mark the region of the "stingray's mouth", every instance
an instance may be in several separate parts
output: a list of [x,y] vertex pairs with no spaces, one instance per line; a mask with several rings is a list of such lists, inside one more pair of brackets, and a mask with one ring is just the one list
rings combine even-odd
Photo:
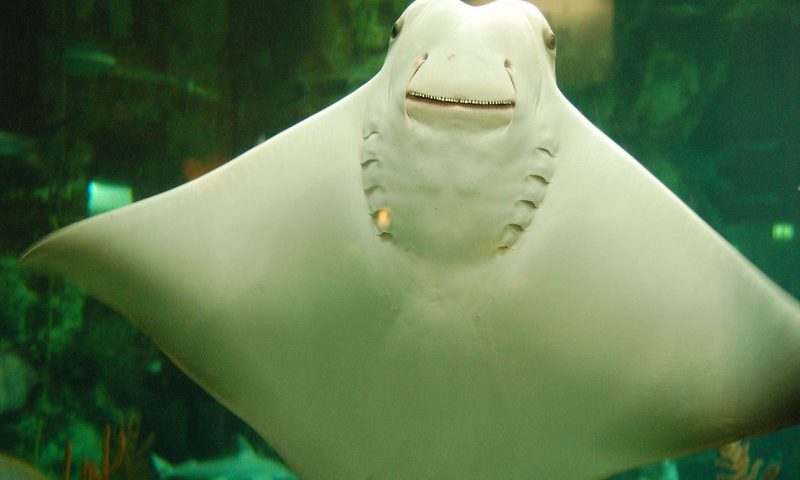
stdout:
[[507,127],[511,122],[515,109],[515,101],[510,99],[492,99],[470,98],[455,96],[434,95],[413,90],[407,90],[405,97],[405,107],[408,117],[415,121],[438,129],[449,128],[455,128],[463,130],[483,131]]
[[406,94],[406,100],[426,103],[442,107],[463,107],[461,108],[484,110],[482,109],[495,110],[513,109],[515,105],[514,100],[493,100],[475,99],[448,97],[433,95],[409,90]]

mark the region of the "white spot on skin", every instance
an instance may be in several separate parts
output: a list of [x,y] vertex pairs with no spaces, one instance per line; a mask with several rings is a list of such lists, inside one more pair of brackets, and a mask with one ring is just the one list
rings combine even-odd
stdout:
[[376,212],[375,219],[377,227],[382,231],[388,231],[391,225],[391,216],[390,212],[388,208],[381,208]]

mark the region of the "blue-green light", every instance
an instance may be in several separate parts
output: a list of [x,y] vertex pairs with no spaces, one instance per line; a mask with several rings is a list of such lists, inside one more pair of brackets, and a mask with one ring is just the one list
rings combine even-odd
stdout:
[[794,237],[795,233],[795,226],[790,223],[775,223],[772,227],[772,236],[773,240],[785,242],[792,241]]
[[91,181],[88,186],[88,197],[87,206],[89,215],[95,215],[124,206],[133,202],[133,196],[131,187],[127,185],[108,183],[96,181]]

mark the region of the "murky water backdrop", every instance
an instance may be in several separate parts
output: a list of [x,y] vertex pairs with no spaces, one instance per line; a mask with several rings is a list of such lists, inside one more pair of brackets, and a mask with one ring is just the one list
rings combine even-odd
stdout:
[[[276,457],[273,449],[186,378],[129,323],[73,286],[52,278],[27,276],[15,269],[15,258],[31,243],[59,226],[138,200],[196,178],[352,91],[380,69],[391,24],[409,2],[402,0],[200,0],[192,2],[113,0],[0,1],[0,453],[0,470],[15,471],[18,478],[36,478],[29,465],[60,479],[68,446],[74,466],[87,457],[100,466],[104,452],[113,464],[123,436],[128,450],[112,478],[156,478],[150,463],[151,451],[171,460],[230,456],[237,452],[237,434],[250,439],[261,457]],[[800,4],[795,0],[663,1],[653,0],[539,0],[558,37],[558,81],[563,91],[584,114],[638,159],[761,269],[796,297],[800,297]],[[800,479],[800,444],[797,428],[750,441],[750,457],[781,466],[780,479]],[[623,474],[618,478],[663,480],[714,479],[716,451]]]

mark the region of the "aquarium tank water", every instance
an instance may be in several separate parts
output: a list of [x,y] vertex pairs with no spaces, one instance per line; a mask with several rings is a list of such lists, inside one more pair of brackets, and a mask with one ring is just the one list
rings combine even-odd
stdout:
[[[381,69],[392,25],[409,0],[200,0],[189,2],[114,0],[3,0],[0,7],[0,478],[43,479],[156,479],[187,465],[199,466],[196,478],[296,478],[281,465],[280,453],[188,378],[126,319],[79,288],[55,276],[35,275],[18,267],[18,258],[28,246],[59,228],[160,193],[202,176],[353,91]],[[795,0],[673,0],[535,0],[558,37],[557,82],[564,95],[593,123],[637,159],[753,263],[796,299],[800,296],[800,3]],[[792,428],[690,456],[672,459],[614,476],[618,480],[800,479],[800,429]],[[269,470],[260,477],[232,476],[254,465]]]

